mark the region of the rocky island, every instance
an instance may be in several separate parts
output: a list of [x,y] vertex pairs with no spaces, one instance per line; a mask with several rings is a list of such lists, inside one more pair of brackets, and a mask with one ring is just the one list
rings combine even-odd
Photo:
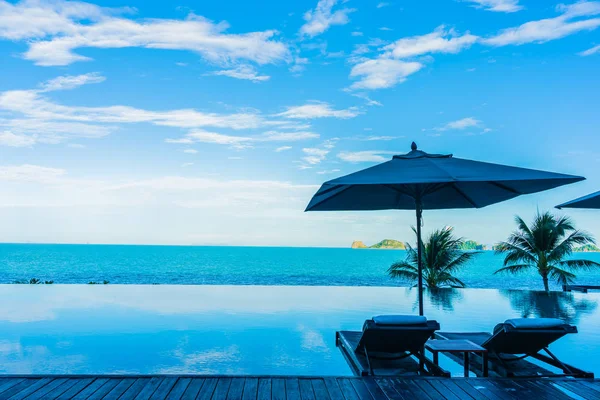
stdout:
[[371,246],[367,246],[361,241],[353,241],[351,248],[354,249],[390,249],[405,250],[406,248],[404,242],[399,241],[391,239],[385,239]]

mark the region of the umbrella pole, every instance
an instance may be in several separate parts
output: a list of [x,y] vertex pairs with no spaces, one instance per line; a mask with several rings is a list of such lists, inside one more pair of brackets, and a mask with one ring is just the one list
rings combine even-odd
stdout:
[[423,302],[423,283],[422,248],[421,227],[422,209],[422,205],[421,200],[418,194],[415,200],[416,205],[417,235],[417,244],[418,266],[418,293],[419,313],[420,317],[424,315]]

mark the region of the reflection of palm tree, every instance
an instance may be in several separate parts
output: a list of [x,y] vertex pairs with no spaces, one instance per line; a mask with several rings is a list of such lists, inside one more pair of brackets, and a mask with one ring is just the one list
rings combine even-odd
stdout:
[[461,300],[463,296],[460,290],[452,288],[428,288],[425,292],[430,301],[432,306],[445,311],[454,311],[454,304],[455,300]]
[[501,293],[509,299],[512,307],[524,317],[559,318],[570,323],[576,323],[582,315],[591,313],[597,308],[597,302],[584,298],[576,298],[572,293],[564,292],[523,291],[521,290],[501,290]]

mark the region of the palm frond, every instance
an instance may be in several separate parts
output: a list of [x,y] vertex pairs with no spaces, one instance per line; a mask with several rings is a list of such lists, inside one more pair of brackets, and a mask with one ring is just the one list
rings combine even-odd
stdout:
[[514,264],[516,265],[511,265],[501,268],[494,272],[494,275],[504,273],[518,273],[526,270],[533,267],[529,264]]
[[566,260],[556,263],[562,267],[566,267],[573,270],[589,270],[600,267],[600,263],[594,261],[581,259],[577,259],[573,260]]
[[573,282],[576,276],[572,273],[556,267],[552,267],[549,271],[549,276],[561,285],[565,285]]

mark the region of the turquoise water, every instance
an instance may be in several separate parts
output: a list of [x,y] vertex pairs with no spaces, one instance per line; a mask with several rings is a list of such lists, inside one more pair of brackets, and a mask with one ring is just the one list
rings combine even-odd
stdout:
[[[56,283],[83,283],[107,280],[111,283],[136,284],[205,284],[228,285],[296,285],[359,286],[406,286],[404,282],[390,280],[386,275],[386,270],[391,263],[404,257],[404,251],[388,250],[359,250],[332,248],[221,247],[80,245],[4,244],[0,244],[0,284],[33,278],[52,280]],[[475,261],[457,275],[471,288],[542,289],[541,278],[534,273],[530,273],[517,276],[494,276],[493,272],[502,266],[502,257],[488,251],[478,255]],[[600,272],[578,272],[577,284],[600,285]],[[600,253],[578,253],[576,257],[584,257],[600,262]]]
[[[335,345],[335,330],[360,330],[364,320],[378,314],[415,313],[416,291],[407,288],[377,287],[142,285],[0,285],[0,373],[20,374],[65,373],[153,373],[351,375],[351,371]],[[491,331],[495,324],[509,318],[523,316],[560,317],[578,326],[579,333],[566,336],[551,346],[551,350],[568,362],[600,375],[600,293],[573,293],[480,289],[450,290],[425,294],[425,309],[427,317],[438,320],[445,331]],[[459,376],[462,368],[443,357],[442,366]]]

